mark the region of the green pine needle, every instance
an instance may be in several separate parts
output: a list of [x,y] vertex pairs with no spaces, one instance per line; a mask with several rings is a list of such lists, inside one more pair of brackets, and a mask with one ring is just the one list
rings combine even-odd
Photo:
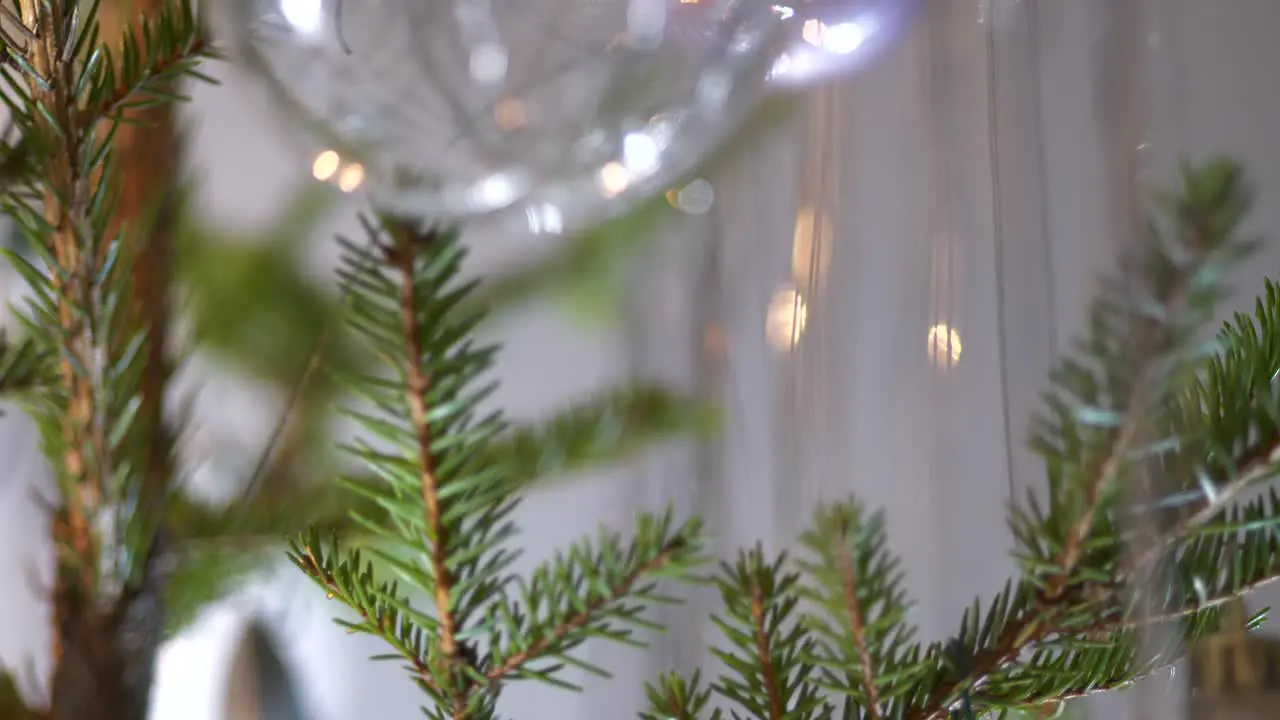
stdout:
[[889,553],[883,515],[877,514],[867,517],[863,509],[852,501],[818,508],[811,530],[800,538],[811,559],[797,562],[806,580],[799,589],[799,595],[823,611],[807,615],[804,624],[815,640],[811,662],[819,672],[813,682],[825,690],[840,692],[875,717],[884,712],[883,699],[903,696],[918,683],[926,668],[914,655],[916,629],[907,616],[912,604],[905,593],[899,559]]
[[800,622],[800,574],[786,571],[786,554],[767,561],[761,546],[740,553],[735,563],[722,562],[716,582],[725,611],[712,619],[728,642],[729,649],[716,648],[712,651],[730,669],[713,685],[717,694],[731,701],[755,717],[782,720],[807,720],[827,717],[832,710],[812,680],[816,643]]
[[[344,240],[344,296],[347,322],[384,366],[375,371],[350,372],[342,380],[364,404],[344,410],[365,432],[345,449],[366,466],[369,476],[345,479],[344,485],[365,504],[349,515],[367,541],[358,546],[316,527],[292,542],[290,558],[334,599],[356,611],[359,621],[346,623],[348,630],[382,637],[433,701],[432,716],[488,717],[503,682],[532,679],[568,687],[558,671],[568,665],[604,672],[576,658],[576,650],[590,637],[634,644],[634,631],[652,627],[642,616],[646,606],[667,600],[654,592],[660,578],[689,579],[702,560],[701,526],[696,521],[677,526],[670,515],[639,517],[630,540],[603,530],[520,578],[509,569],[518,554],[512,517],[521,487],[551,466],[561,471],[620,452],[618,432],[632,424],[680,424],[686,413],[666,395],[651,392],[617,396],[567,414],[536,435],[528,430],[511,434],[501,416],[478,409],[494,387],[486,378],[495,349],[477,345],[470,337],[483,315],[462,312],[475,285],[459,279],[463,252],[454,232],[419,230],[399,220],[386,218],[366,223],[369,238],[362,244]],[[540,455],[549,449],[559,459],[552,464]]]
[[700,720],[704,718],[711,720],[721,720],[724,714],[717,708],[708,713],[714,690],[702,683],[701,674],[696,671],[686,678],[673,671],[661,676],[656,683],[646,684],[646,693],[649,709],[641,713],[641,720]]

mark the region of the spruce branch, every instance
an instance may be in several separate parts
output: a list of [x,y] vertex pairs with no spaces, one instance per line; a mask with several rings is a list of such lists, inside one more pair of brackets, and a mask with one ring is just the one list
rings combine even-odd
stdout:
[[[951,708],[959,689],[979,690],[999,668],[1013,662],[1029,646],[1051,640],[1080,617],[1081,608],[1096,612],[1100,595],[1129,615],[1129,603],[1117,596],[1127,584],[1150,576],[1151,569],[1126,564],[1124,554],[1127,540],[1115,519],[1122,479],[1134,477],[1136,467],[1179,443],[1147,435],[1169,429],[1172,420],[1161,412],[1179,400],[1190,381],[1194,401],[1196,377],[1215,361],[1195,338],[1225,294],[1226,272],[1252,250],[1253,243],[1239,237],[1238,228],[1251,197],[1237,164],[1215,159],[1198,167],[1184,166],[1179,191],[1163,199],[1168,229],[1154,223],[1129,268],[1138,275],[1107,282],[1095,303],[1088,332],[1078,346],[1078,356],[1062,361],[1051,377],[1055,389],[1045,395],[1050,415],[1037,418],[1031,444],[1045,460],[1048,471],[1048,502],[1044,507],[1033,496],[1025,508],[1013,508],[1010,517],[1026,582],[1035,588],[1035,600],[988,642],[976,647],[970,673],[936,685],[909,718],[942,718]],[[1226,487],[1235,476],[1233,459],[1230,478],[1210,480],[1213,487]],[[1090,677],[1105,686],[1110,680],[1096,675]]]
[[84,151],[93,142],[76,123],[77,113],[72,93],[77,76],[75,64],[65,55],[75,38],[70,37],[72,8],[60,1],[45,3],[23,0],[20,5],[22,23],[34,38],[22,52],[9,54],[25,83],[7,73],[22,103],[14,121],[39,150],[44,187],[39,207],[17,207],[22,229],[43,252],[49,277],[16,256],[11,258],[36,291],[40,311],[56,321],[48,326],[33,322],[35,333],[59,328],[49,345],[58,349],[61,398],[49,419],[62,427],[44,434],[48,441],[61,435],[68,440],[59,449],[65,511],[56,515],[54,534],[70,544],[69,559],[79,564],[77,581],[62,577],[58,581],[82,583],[86,591],[96,586],[97,541],[93,536],[93,510],[104,483],[103,472],[83,452],[97,440],[101,450],[101,428],[95,429],[94,388],[86,368],[91,354],[84,339],[89,329],[90,274],[96,274],[96,267],[81,260],[87,239],[79,237],[81,229],[89,225],[88,173],[82,172]]
[[[407,408],[416,442],[416,462],[423,507],[425,531],[430,543],[429,555],[438,620],[440,650],[448,659],[459,655],[458,623],[453,610],[456,579],[448,561],[457,541],[450,533],[455,529],[446,525],[441,498],[441,486],[437,474],[437,458],[433,451],[434,429],[429,421],[428,395],[432,389],[433,378],[422,362],[428,351],[420,319],[424,309],[423,291],[431,289],[420,287],[416,273],[418,245],[436,242],[434,233],[420,234],[404,224],[396,223],[388,227],[392,244],[385,248],[388,263],[400,274],[400,301],[399,308]],[[453,709],[455,714],[462,713],[462,705],[456,702]]]
[[[654,592],[657,578],[687,579],[701,560],[701,526],[696,521],[675,525],[670,514],[640,517],[630,540],[605,531],[538,567],[526,581],[508,570],[519,553],[509,545],[516,531],[510,517],[527,478],[516,473],[509,429],[499,414],[482,414],[478,407],[495,386],[480,383],[491,363],[494,349],[477,346],[471,335],[484,316],[462,312],[476,283],[459,281],[463,251],[454,231],[421,230],[400,220],[385,217],[365,224],[369,241],[361,245],[342,239],[346,259],[340,273],[347,321],[383,364],[383,372],[354,371],[343,380],[369,407],[345,410],[366,432],[346,449],[365,464],[368,475],[343,479],[347,490],[362,501],[348,521],[360,535],[338,536],[317,526],[292,543],[290,558],[332,598],[355,610],[357,620],[343,623],[349,630],[383,637],[433,702],[429,715],[456,719],[490,717],[503,682],[530,678],[565,686],[556,675],[566,664],[597,670],[572,656],[591,637],[634,643],[634,630],[651,626],[641,615],[646,606],[666,600]],[[559,425],[566,438],[592,434],[581,411],[576,422]],[[616,430],[594,410],[598,435]],[[419,610],[412,604],[418,595],[430,599],[430,610]],[[395,578],[379,580],[375,563]],[[613,411],[629,404],[614,398]]]
[[910,655],[916,630],[906,617],[911,605],[902,586],[903,578],[898,559],[887,551],[887,538],[883,516],[878,513],[869,517],[857,503],[844,502],[818,508],[810,530],[799,539],[813,559],[796,562],[806,581],[799,586],[799,595],[824,611],[805,615],[805,628],[815,636],[813,664],[820,672],[814,682],[826,690],[844,693],[862,708],[868,720],[887,718],[883,698],[901,696],[918,680],[919,662]]
[[734,702],[754,717],[763,720],[802,720],[826,717],[832,710],[809,678],[814,669],[815,643],[798,618],[800,574],[786,570],[788,559],[783,553],[769,562],[760,546],[740,553],[735,563],[722,562],[716,582],[725,612],[712,618],[733,650],[714,649],[714,654],[728,666],[730,674],[722,675],[714,685],[716,693]]
[[[136,273],[146,273],[153,259],[132,248],[146,233],[127,225],[138,217],[126,184],[114,173],[130,164],[117,129],[124,115],[102,115],[94,108],[116,66],[111,47],[100,41],[97,3],[82,16],[78,4],[61,0],[20,0],[17,5],[26,37],[22,49],[10,48],[0,74],[11,84],[5,100],[21,141],[9,150],[9,157],[29,157],[30,167],[19,186],[5,185],[4,202],[33,247],[35,262],[9,252],[9,259],[34,291],[23,320],[38,354],[57,360],[47,388],[24,399],[40,430],[46,453],[53,459],[62,497],[50,513],[58,561],[53,590],[55,668],[50,716],[58,720],[93,716],[127,719],[144,717],[148,705],[154,654],[160,640],[161,596],[169,567],[157,559],[167,553],[166,541],[156,536],[154,504],[172,475],[165,462],[170,445],[156,442],[163,379],[156,385],[157,357],[163,350],[151,323],[131,321],[141,301],[149,318],[166,303],[138,288]],[[139,56],[151,57],[157,47],[184,47],[183,33],[195,28],[187,4],[158,7],[140,38],[125,42],[122,61],[126,77]],[[194,59],[177,58],[175,67],[150,73],[154,81],[175,80]],[[167,290],[167,278],[156,273],[155,288]]]
[[508,679],[536,679],[572,688],[553,678],[553,673],[567,663],[603,675],[604,671],[569,657],[572,651],[594,636],[628,644],[638,644],[632,638],[635,627],[661,631],[642,617],[647,605],[672,601],[656,593],[656,578],[667,577],[688,581],[703,561],[700,523],[693,520],[675,528],[670,511],[661,516],[638,514],[633,539],[626,544],[618,534],[600,530],[594,542],[582,540],[551,561],[536,568],[528,580],[517,579],[512,593],[495,603],[489,612],[491,660],[486,675],[492,684]]
[[21,396],[46,390],[56,381],[56,367],[51,353],[27,334],[16,342],[11,341],[4,332],[0,331],[0,396]]
[[[406,582],[430,596],[434,605],[428,647],[417,647],[413,660],[427,671],[421,679],[452,717],[469,717],[481,708],[467,699],[476,679],[459,634],[464,626],[492,596],[493,585],[513,555],[500,546],[513,531],[507,518],[515,505],[504,495],[505,483],[493,470],[471,467],[470,458],[503,427],[496,416],[473,421],[476,405],[492,388],[469,389],[470,382],[489,367],[492,349],[475,347],[465,336],[476,320],[448,318],[470,287],[454,283],[463,254],[453,232],[421,231],[401,221],[383,217],[380,225],[365,221],[371,244],[363,248],[346,241],[347,263],[342,273],[351,321],[395,376],[392,382],[372,375],[354,378],[351,386],[393,421],[356,411],[349,412],[372,435],[392,444],[397,451],[388,454],[359,440],[350,450],[382,476],[382,482],[351,481],[350,487],[391,511],[391,528],[362,517],[356,520],[384,543],[369,550],[396,570]],[[424,559],[420,564],[399,560],[396,547]],[[371,586],[372,570],[349,573]],[[381,611],[376,602],[356,607],[375,616]],[[389,586],[386,602],[403,602]],[[360,567],[359,556],[351,554],[351,569]],[[337,597],[349,600],[353,590]]]
[[674,672],[669,672],[660,677],[657,682],[646,684],[646,695],[649,709],[641,713],[641,720],[700,720],[706,716],[710,720],[721,720],[723,713],[717,707],[707,716],[707,710],[710,706],[714,690],[703,683],[700,672],[694,671],[688,678]]
[[[916,642],[896,558],[887,551],[883,522],[853,501],[822,507],[800,542],[809,552],[796,563],[741,561],[720,580],[728,621],[716,619],[728,637],[728,649],[715,650],[735,674],[698,703],[700,710],[718,696],[739,705],[755,718],[773,718],[789,712],[873,719],[942,720],[966,706],[1000,717],[1055,715],[1067,700],[1122,687],[1166,670],[1190,643],[1219,628],[1221,605],[1280,576],[1280,496],[1273,491],[1243,503],[1241,494],[1276,474],[1280,428],[1280,399],[1274,385],[1280,358],[1280,286],[1269,281],[1252,317],[1238,315],[1208,343],[1197,340],[1226,291],[1225,277],[1255,244],[1238,231],[1251,197],[1237,165],[1218,160],[1184,168],[1179,191],[1164,197],[1145,242],[1129,262],[1130,275],[1104,286],[1076,352],[1057,366],[1031,441],[1045,460],[1049,492],[1009,511],[1022,576],[964,612],[954,643]],[[650,688],[651,710],[677,713],[693,703],[675,675]],[[1149,482],[1155,470],[1154,503],[1122,503],[1121,498],[1134,482]],[[1139,640],[1154,628],[1171,639],[1158,648],[1143,647]],[[786,621],[801,600],[814,608],[798,621]],[[1133,519],[1148,519],[1158,533],[1137,532]],[[826,694],[843,707],[817,700]]]
[[[1185,380],[1187,364],[1180,357],[1223,295],[1222,273],[1252,247],[1234,237],[1242,205],[1247,205],[1247,190],[1241,187],[1240,169],[1226,162],[1214,162],[1195,170],[1183,168],[1182,206],[1174,209],[1176,229],[1172,236],[1154,227],[1128,263],[1131,274],[1106,282],[1092,309],[1090,330],[1081,344],[1079,356],[1063,361],[1053,375],[1056,388],[1045,398],[1052,416],[1036,418],[1032,444],[1051,465],[1050,498],[1057,549],[1051,557],[1039,556],[1043,563],[1037,574],[1044,577],[1043,600],[1048,605],[1060,600],[1086,555],[1085,545],[1125,473],[1155,407],[1179,380]],[[1230,214],[1226,217],[1204,218],[1200,214]]]
[[[272,433],[284,442],[271,441],[255,465],[254,481],[230,507],[211,507],[179,493],[170,497],[166,514],[168,526],[182,529],[181,572],[172,579],[170,595],[176,616],[168,623],[171,633],[191,620],[200,607],[220,598],[246,575],[266,569],[273,548],[314,526],[325,538],[336,533],[347,547],[367,546],[378,541],[365,528],[370,523],[384,525],[391,521],[386,509],[342,483],[306,482],[297,465],[301,449],[311,447],[298,441],[297,417],[286,411]],[[510,428],[496,438],[479,463],[491,467],[502,467],[516,486],[533,491],[552,478],[626,460],[649,443],[711,428],[715,419],[708,408],[690,398],[655,386],[622,389],[576,403],[548,420]],[[289,392],[298,402],[309,372],[305,369]],[[359,487],[378,482],[374,475],[351,481]]]

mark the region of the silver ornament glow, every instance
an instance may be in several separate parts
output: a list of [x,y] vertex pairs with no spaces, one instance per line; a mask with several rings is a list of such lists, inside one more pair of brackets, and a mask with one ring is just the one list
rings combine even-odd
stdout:
[[564,232],[623,212],[639,199],[662,191],[706,156],[758,103],[784,31],[769,3],[757,0],[229,0],[234,51],[305,134],[317,154],[328,150],[325,177],[354,176],[383,208],[449,222],[496,214],[517,219],[529,232]]
[[789,39],[787,47],[777,58],[769,74],[769,83],[776,88],[787,89],[801,88],[863,69],[890,49],[901,39],[920,10],[924,0],[792,0],[773,4],[773,10],[788,27]]

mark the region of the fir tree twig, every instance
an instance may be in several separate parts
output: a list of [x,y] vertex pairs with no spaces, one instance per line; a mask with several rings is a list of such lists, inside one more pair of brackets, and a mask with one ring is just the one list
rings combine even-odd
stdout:
[[[138,227],[125,230],[121,215],[136,211],[114,173],[120,116],[95,113],[96,100],[110,95],[116,78],[138,80],[130,86],[152,98],[131,98],[116,110],[133,109],[138,99],[151,102],[198,60],[198,52],[165,54],[164,48],[187,49],[196,24],[185,3],[165,4],[144,21],[140,35],[126,34],[120,53],[101,42],[96,2],[83,9],[68,0],[21,0],[16,4],[27,36],[23,49],[11,48],[0,71],[12,91],[3,96],[24,148],[32,166],[19,187],[5,186],[4,204],[17,220],[37,255],[35,263],[10,251],[9,258],[34,292],[23,321],[40,354],[56,359],[57,369],[44,389],[24,399],[40,429],[46,453],[53,458],[61,496],[51,512],[57,564],[53,586],[54,668],[49,718],[69,720],[90,716],[123,720],[144,718],[149,703],[151,671],[160,634],[165,542],[155,537],[155,502],[171,478],[167,442],[151,443],[158,436],[164,365],[156,366],[155,333],[137,314],[133,271],[146,272],[146,253],[127,248],[124,236],[146,237]],[[155,285],[166,291],[169,278],[157,276]],[[167,56],[167,62],[145,63],[142,59]],[[148,373],[161,375],[158,387]]]
[[[516,531],[510,517],[524,483],[500,449],[508,428],[499,414],[480,415],[476,405],[494,389],[492,384],[473,387],[490,365],[494,349],[476,346],[470,335],[483,316],[461,311],[476,283],[457,280],[463,252],[454,231],[427,230],[394,218],[383,218],[366,224],[368,246],[342,240],[346,255],[342,272],[347,320],[385,366],[380,374],[359,369],[345,380],[371,407],[346,410],[369,434],[348,447],[373,476],[348,478],[344,482],[373,511],[350,514],[370,542],[355,549],[350,536],[325,543],[318,527],[294,541],[290,557],[333,599],[351,607],[360,619],[347,629],[383,637],[434,701],[433,717],[475,720],[490,717],[504,681],[531,679],[563,685],[556,675],[565,664],[592,668],[572,653],[593,636],[630,643],[634,629],[648,626],[642,615],[646,605],[665,600],[655,593],[654,577],[687,578],[701,560],[700,524],[675,525],[670,516],[640,516],[630,542],[608,531],[539,566],[527,580],[508,572],[518,552],[508,546]],[[399,584],[430,599],[430,612],[417,609]],[[380,581],[366,555],[377,560],[397,580]]]

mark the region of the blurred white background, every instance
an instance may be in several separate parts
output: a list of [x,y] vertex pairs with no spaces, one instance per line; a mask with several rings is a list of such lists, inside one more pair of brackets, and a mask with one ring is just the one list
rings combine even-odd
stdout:
[[[894,53],[868,72],[804,96],[802,117],[706,171],[717,193],[711,213],[676,222],[662,239],[621,329],[586,332],[557,306],[531,307],[493,328],[504,344],[501,401],[516,418],[529,418],[637,372],[691,385],[723,382],[733,421],[722,444],[706,453],[678,447],[637,466],[534,495],[522,511],[531,555],[538,556],[605,521],[621,525],[635,508],[677,499],[710,515],[725,550],[758,540],[779,548],[799,531],[816,499],[853,492],[887,511],[894,545],[904,556],[926,637],[954,633],[962,606],[997,589],[1011,570],[1003,506],[1039,482],[1038,469],[1020,448],[1026,420],[1052,356],[1080,323],[1094,273],[1109,263],[1119,243],[1130,176],[1165,177],[1170,157],[1223,151],[1242,156],[1260,189],[1256,227],[1275,238],[1280,230],[1280,43],[1280,3],[1268,0],[936,0]],[[313,720],[416,717],[421,698],[394,664],[369,664],[376,642],[342,634],[316,592],[288,571],[210,614],[163,652],[155,720],[223,720],[230,658],[238,630],[254,611],[285,619],[276,626]],[[223,86],[197,88],[192,109],[196,166],[204,176],[204,205],[219,220],[250,228],[266,221],[299,184],[309,181],[311,161],[234,68],[217,67]],[[0,576],[12,579],[0,588],[0,660],[19,667],[46,652],[46,614],[22,578],[25,567],[46,559],[42,525],[27,503],[27,489],[45,478],[28,421],[10,412],[0,423],[5,470],[0,477]],[[507,710],[513,718],[633,718],[643,682],[668,665],[697,662],[707,633],[700,605],[663,616],[677,626],[647,654],[595,647],[588,650],[617,674],[613,681],[590,679],[582,696],[524,686],[509,692]],[[224,382],[207,389],[203,417],[252,439],[264,434],[279,401]],[[526,238],[474,237],[475,268],[483,270],[541,250]],[[783,324],[780,343],[770,341],[770,306],[779,297],[803,300],[803,330]],[[1280,257],[1278,241],[1240,279],[1242,308]],[[351,229],[354,204],[336,198],[331,230]],[[315,238],[318,270],[333,253],[325,233]],[[1109,702],[1094,717],[1126,717],[1118,702]],[[1144,2],[1159,11],[1140,21],[1126,15]],[[705,242],[715,245],[715,272],[709,274]]]

